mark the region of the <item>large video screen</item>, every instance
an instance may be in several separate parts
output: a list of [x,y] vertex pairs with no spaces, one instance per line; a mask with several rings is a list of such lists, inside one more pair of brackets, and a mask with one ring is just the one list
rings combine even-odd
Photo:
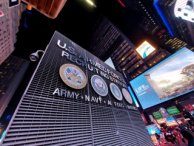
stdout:
[[154,133],[160,134],[161,132],[157,125],[155,124],[151,125],[146,127],[150,135],[156,134]]
[[135,92],[135,93],[141,104],[143,109],[145,109],[169,100],[192,91],[194,90],[194,52],[193,52],[185,47],[180,50],[163,61],[154,67],[144,73],[130,82],[131,85]]

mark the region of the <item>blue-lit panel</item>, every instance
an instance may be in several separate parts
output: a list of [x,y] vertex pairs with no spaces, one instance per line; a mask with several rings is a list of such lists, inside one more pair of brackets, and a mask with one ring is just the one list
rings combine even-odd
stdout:
[[171,27],[169,23],[162,10],[158,4],[157,3],[161,1],[159,0],[155,0],[154,5],[158,12],[164,23],[169,31],[172,37],[173,36],[174,37],[175,36]]

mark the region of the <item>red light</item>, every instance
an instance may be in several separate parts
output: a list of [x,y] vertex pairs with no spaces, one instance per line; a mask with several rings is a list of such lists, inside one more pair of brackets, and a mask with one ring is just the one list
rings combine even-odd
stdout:
[[119,3],[124,7],[126,7],[121,0],[118,0]]

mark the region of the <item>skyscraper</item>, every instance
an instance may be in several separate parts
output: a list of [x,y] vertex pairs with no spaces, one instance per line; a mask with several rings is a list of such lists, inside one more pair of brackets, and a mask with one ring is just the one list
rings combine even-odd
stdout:
[[168,30],[166,28],[162,28],[161,26],[157,24],[152,22],[151,20],[144,18],[142,18],[138,25],[141,29],[151,36],[153,40],[157,42],[162,48],[164,48],[171,53],[174,53],[185,46],[188,44],[181,40],[176,37],[172,37]]
[[133,79],[134,78],[148,69],[169,55],[168,51],[163,50],[159,47],[149,56],[145,59],[141,59],[143,58],[137,54],[136,50],[136,46],[113,24],[104,16],[101,16],[97,21],[97,22],[94,28],[94,32],[92,36],[91,43],[92,44],[90,49],[93,54],[94,54],[103,60],[105,60],[110,56],[115,66],[118,71],[124,73],[125,77],[129,80]]
[[[157,1],[154,2],[153,0],[143,0],[133,1],[131,0],[127,1],[123,0],[124,3],[125,1],[126,6],[130,8],[132,12],[133,11],[137,11],[136,10],[138,7],[138,13],[140,13],[141,18],[139,19],[138,26],[145,32],[150,35],[150,36],[154,42],[158,42],[156,43],[162,48],[166,50],[171,53],[174,53],[185,46],[187,46],[186,40],[185,42],[184,39],[180,39],[177,35],[176,37],[171,35],[170,31],[167,29],[169,25],[166,26],[165,24],[166,24],[160,16],[161,13],[158,13],[156,7],[155,9],[154,5]],[[168,18],[171,19],[174,21],[174,15],[173,18],[171,17]],[[181,30],[176,30],[179,31]]]
[[115,27],[107,18],[102,15],[101,15],[97,21],[94,27],[90,43],[90,51],[98,57],[103,60],[106,60],[116,48],[120,47],[119,46],[124,40],[120,33],[119,32]]
[[10,55],[0,66],[0,117],[1,117],[8,104],[12,97],[20,82],[23,77],[24,74],[27,69],[28,65],[29,65],[29,61],[17,57]]
[[176,37],[181,40],[185,42],[191,46],[194,46],[194,23],[191,22],[183,19],[180,16],[179,18],[175,17],[175,13],[174,11],[175,5],[177,0],[156,0],[155,2],[154,0],[154,5],[160,15],[161,18],[168,29],[170,33],[173,37]]
[[14,48],[14,44],[16,41],[16,33],[18,32],[18,28],[20,23],[21,13],[25,10],[25,6],[22,4],[18,5],[20,6],[14,6],[16,7],[9,8],[8,0],[1,0],[0,3],[0,9],[4,16],[0,17],[0,64],[13,52]]

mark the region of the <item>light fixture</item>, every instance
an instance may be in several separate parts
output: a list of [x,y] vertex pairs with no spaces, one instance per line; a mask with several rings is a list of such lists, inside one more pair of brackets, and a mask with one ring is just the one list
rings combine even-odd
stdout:
[[39,58],[38,52],[39,53],[44,53],[44,51],[42,50],[37,50],[37,51],[31,54],[30,55],[29,57],[32,62],[33,60],[33,62],[38,60]]
[[97,6],[90,0],[86,0],[87,3],[95,7]]

